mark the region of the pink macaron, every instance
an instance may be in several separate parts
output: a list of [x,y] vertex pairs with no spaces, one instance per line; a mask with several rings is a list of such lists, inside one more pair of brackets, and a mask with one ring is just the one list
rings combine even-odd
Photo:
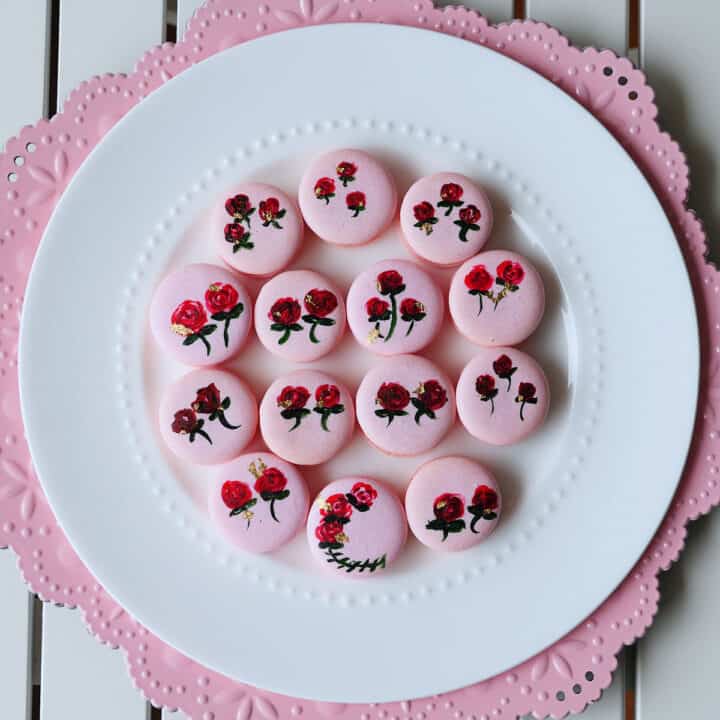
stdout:
[[301,370],[277,378],[270,386],[262,399],[259,412],[261,433],[265,442],[271,451],[288,461],[300,465],[316,465],[327,461],[339,452],[349,441],[354,430],[355,414],[352,398],[346,386],[327,373],[316,370]]
[[465,457],[457,456],[446,456],[429,461],[420,467],[413,476],[406,492],[405,505],[409,525],[416,538],[425,545],[435,550],[460,551],[476,545],[492,533],[498,522],[502,504],[500,491],[493,475],[480,464]]
[[407,537],[407,525],[402,505],[394,491],[383,483],[366,477],[354,476],[336,480],[325,487],[312,504],[307,521],[307,538],[312,556],[328,571],[340,576],[355,579],[370,578],[382,573],[400,553]]
[[360,245],[373,240],[389,225],[395,216],[397,204],[397,190],[393,179],[381,164],[369,154],[358,150],[346,149],[330,152],[314,159],[302,177],[298,194],[299,204],[306,223],[322,240],[341,245]]
[[430,275],[414,263],[404,260],[384,260],[371,266],[358,275],[353,282],[347,296],[347,314],[349,327],[357,341],[364,347],[379,355],[413,354],[428,345],[436,335],[444,320],[444,300],[441,292]]
[[449,293],[449,309],[454,322],[459,331],[471,341],[482,346],[514,345],[520,343],[532,334],[541,321],[545,306],[545,294],[542,279],[535,267],[523,256],[512,251],[496,250],[482,253],[470,259],[457,270],[452,280]]
[[309,362],[324,356],[338,343],[344,333],[346,322],[344,301],[341,293],[337,287],[320,274],[305,269],[281,273],[270,280],[261,289],[255,304],[255,328],[258,337],[267,350],[278,356],[296,362]]
[[369,441],[382,451],[392,455],[405,456],[415,456],[431,449],[445,436],[455,420],[455,401],[453,387],[447,375],[430,361],[420,356],[403,355],[384,360],[369,371],[363,379],[357,391],[356,408],[358,422]]
[[270,453],[261,452],[244,455],[217,469],[215,478],[208,486],[208,507],[212,520],[232,543],[249,552],[262,553],[273,551],[291,540],[302,527],[306,520],[309,502],[309,492],[304,478],[295,467]]
[[493,226],[493,211],[486,193],[468,178],[457,173],[439,173],[421,178],[410,187],[403,200],[400,212],[400,218],[404,236],[411,250],[421,258],[441,266],[457,265],[480,251],[487,242]]
[[192,264],[184,267],[166,276],[157,287],[150,306],[150,325],[154,336],[161,348],[179,361],[188,365],[203,366],[213,365],[226,361],[237,353],[246,339],[252,320],[252,307],[249,295],[236,276],[221,267],[208,264]]
[[511,347],[498,348],[483,348],[464,368],[459,379],[456,393],[458,414],[462,423],[470,434],[482,441],[494,445],[506,445],[518,442],[535,432],[543,423],[548,412],[550,396],[547,379],[539,364],[528,354]]
[[212,211],[210,233],[219,257],[233,268],[243,273],[258,276],[266,276],[276,273],[287,266],[300,247],[304,232],[304,225],[301,214],[294,201],[281,190],[273,186],[257,183],[244,183],[234,187],[218,199]]
[[171,384],[166,390],[161,401],[158,416],[161,435],[172,452],[182,459],[200,465],[210,465],[226,462],[240,455],[253,437],[257,428],[258,416],[257,403],[254,395],[246,383],[233,374],[216,368],[194,370]]

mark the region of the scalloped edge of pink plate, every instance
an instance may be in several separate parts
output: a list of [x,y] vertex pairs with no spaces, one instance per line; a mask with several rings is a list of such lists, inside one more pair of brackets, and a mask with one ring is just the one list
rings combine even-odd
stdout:
[[[609,686],[619,650],[644,634],[658,609],[658,574],[676,560],[684,544],[687,522],[708,511],[720,501],[720,431],[717,415],[720,398],[720,280],[717,270],[706,261],[706,238],[700,222],[686,206],[688,167],[679,146],[657,127],[653,92],[633,63],[606,50],[574,48],[556,29],[528,20],[493,26],[477,13],[460,7],[434,8],[430,0],[210,0],[195,13],[181,42],[157,47],[144,54],[132,75],[96,77],[77,88],[65,102],[63,113],[22,130],[0,157],[6,189],[0,196],[0,285],[4,303],[0,316],[0,410],[3,422],[3,441],[0,453],[0,546],[9,546],[17,553],[19,566],[27,585],[45,601],[80,608],[87,627],[100,641],[124,649],[133,683],[154,705],[179,710],[198,720],[275,720],[281,716],[408,720],[466,717],[473,720],[524,715],[562,717],[582,710]],[[602,606],[558,642],[520,665],[483,682],[438,697],[375,705],[343,705],[292,699],[239,684],[205,668],[161,642],[116,604],[83,566],[60,530],[31,468],[20,415],[17,373],[19,313],[28,273],[41,236],[56,203],[72,175],[102,137],[133,105],[184,69],[224,49],[259,36],[301,25],[354,21],[395,23],[448,33],[487,46],[535,70],[567,92],[603,122],[636,161],[656,191],[675,230],[692,279],[700,324],[702,352],[701,387],[694,437],[684,473],[671,506],[651,544],[623,582]]]

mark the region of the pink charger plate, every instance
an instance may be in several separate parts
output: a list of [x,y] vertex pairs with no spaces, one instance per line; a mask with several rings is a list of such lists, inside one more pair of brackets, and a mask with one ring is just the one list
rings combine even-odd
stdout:
[[[658,128],[652,90],[630,61],[607,51],[574,49],[554,28],[528,21],[493,26],[476,13],[459,7],[435,9],[429,0],[375,0],[345,4],[334,0],[267,0],[260,4],[242,0],[209,0],[194,16],[182,42],[150,49],[130,76],[104,76],[83,84],[68,97],[63,114],[23,129],[0,156],[6,189],[0,198],[0,284],[5,302],[0,317],[0,404],[4,440],[0,454],[0,545],[11,547],[18,555],[20,569],[29,587],[45,601],[80,607],[88,629],[102,641],[125,650],[133,682],[153,704],[179,710],[198,720],[274,720],[280,716],[427,719],[464,715],[476,717],[534,715],[559,717],[581,711],[609,685],[619,649],[642,635],[651,623],[659,601],[657,574],[676,560],[684,544],[686,523],[720,503],[717,401],[720,394],[720,320],[718,271],[706,261],[706,238],[700,222],[686,206],[688,167],[679,146]],[[73,174],[106,132],[142,98],[189,66],[242,41],[303,25],[356,21],[394,23],[445,32],[488,46],[538,72],[584,104],[620,141],[653,185],[675,229],[694,287],[702,341],[701,387],[694,439],[676,495],[654,539],[621,585],[592,615],[548,649],[494,678],[439,697],[376,705],[329,704],[289,698],[236,683],[204,667],[161,642],[116,604],[83,566],[60,529],[32,469],[20,415],[17,373],[19,314],[30,265],[50,215]]]

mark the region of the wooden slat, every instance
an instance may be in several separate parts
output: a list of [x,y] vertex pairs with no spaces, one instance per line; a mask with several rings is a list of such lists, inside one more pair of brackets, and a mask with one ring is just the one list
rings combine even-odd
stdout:
[[603,0],[599,2],[579,2],[575,0],[526,0],[526,16],[558,27],[575,45],[583,46],[591,45],[600,48],[608,48],[625,55],[627,49],[629,0]]
[[468,8],[476,10],[482,14],[491,21],[496,23],[513,19],[513,0],[466,0],[460,3],[453,0],[436,0],[435,4],[440,7],[443,6],[461,4]]
[[147,712],[145,702],[139,692],[135,690],[128,675],[123,654],[102,645],[87,632],[77,611],[51,605],[44,605],[43,614],[41,720],[57,720],[61,718],[71,718],[75,720],[96,720],[101,717],[105,720],[145,720]]
[[0,87],[3,93],[2,110],[0,114],[0,146],[8,137],[15,135],[23,125],[32,124],[46,114],[46,99],[47,95],[46,72],[48,48],[49,16],[49,0],[14,0],[2,4],[0,11],[4,30],[0,44]]
[[143,52],[162,41],[164,28],[165,9],[163,0],[91,0],[62,0],[60,14],[59,68],[58,97],[59,105],[79,83],[97,74],[127,72],[131,71]]

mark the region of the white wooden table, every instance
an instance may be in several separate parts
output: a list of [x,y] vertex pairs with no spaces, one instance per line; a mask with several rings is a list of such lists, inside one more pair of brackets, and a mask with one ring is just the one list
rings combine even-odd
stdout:
[[[720,225],[720,90],[716,74],[720,66],[720,1],[711,0],[466,0],[465,5],[477,8],[494,21],[526,16],[555,24],[577,44],[589,44],[630,54],[645,70],[658,95],[663,127],[678,139],[689,157],[692,174],[691,204],[704,220],[711,238]],[[200,0],[0,0],[0,96],[0,142],[26,124],[53,113],[73,86],[94,74],[128,71],[146,48],[165,39],[174,39],[176,28],[182,29]],[[163,718],[160,711],[150,708],[131,686],[121,654],[98,644],[86,631],[74,611],[43,605],[27,593],[9,551],[0,553],[0,720],[142,720]],[[616,682],[584,716],[590,720],[655,720],[719,718],[715,671],[720,668],[720,616],[716,611],[720,577],[720,518],[711,516],[694,523],[682,561],[662,578],[663,600],[660,615],[646,638],[622,657]]]

